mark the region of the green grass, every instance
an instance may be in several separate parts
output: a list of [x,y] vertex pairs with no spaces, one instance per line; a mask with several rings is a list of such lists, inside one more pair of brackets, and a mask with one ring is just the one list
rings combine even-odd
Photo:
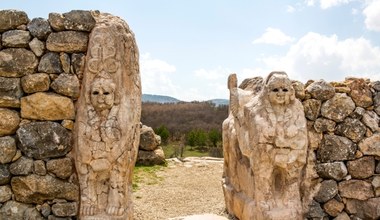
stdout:
[[158,165],[150,166],[136,165],[134,169],[133,180],[132,187],[135,192],[138,188],[140,183],[141,184],[152,185],[156,184],[163,179],[162,178],[162,177],[157,176],[156,172],[160,170],[164,169],[165,165]]
[[[208,152],[204,150],[197,147],[190,148],[192,147],[189,146],[185,146],[184,149],[182,156],[183,157],[199,157],[208,156],[209,154]],[[162,147],[164,151],[166,159],[167,158],[176,157],[180,157],[180,149],[179,144],[175,144],[175,143],[173,144],[169,144],[165,146],[162,146]]]

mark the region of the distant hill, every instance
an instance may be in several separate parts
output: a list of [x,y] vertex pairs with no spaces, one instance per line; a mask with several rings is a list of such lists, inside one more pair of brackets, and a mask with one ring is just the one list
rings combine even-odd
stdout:
[[142,102],[162,103],[176,103],[181,101],[177,99],[169,96],[157,95],[147,94],[143,94],[142,97]]

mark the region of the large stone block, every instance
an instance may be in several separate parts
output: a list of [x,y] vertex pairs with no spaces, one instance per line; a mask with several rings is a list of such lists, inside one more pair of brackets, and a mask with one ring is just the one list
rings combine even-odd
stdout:
[[49,160],[46,164],[47,171],[52,173],[59,178],[63,179],[67,179],[68,178],[72,175],[74,167],[73,166],[72,160],[69,158],[63,158],[61,159],[55,159]]
[[373,156],[366,156],[356,160],[350,161],[347,162],[347,166],[349,174],[355,179],[364,179],[370,177],[374,174],[375,168],[375,160]]
[[21,115],[23,118],[41,120],[54,120],[75,119],[75,111],[73,101],[69,98],[52,93],[47,93],[39,92],[28,96],[21,98]]
[[355,157],[356,150],[356,146],[352,141],[347,138],[335,135],[324,135],[324,139],[320,147],[317,151],[317,158],[323,162],[341,161],[354,159]]
[[20,99],[23,94],[21,87],[20,79],[18,78],[12,78],[0,77],[0,107],[11,107],[15,108],[20,107]]
[[317,202],[324,203],[328,201],[334,197],[338,192],[338,186],[335,180],[326,180],[322,182],[318,192],[314,198]]
[[65,199],[71,201],[77,201],[79,197],[79,191],[78,186],[72,183],[66,182],[48,175],[44,176],[40,176],[32,174],[28,176],[21,176],[12,178],[11,184],[13,192],[15,196],[16,201],[27,203],[32,203],[43,204],[44,201],[56,199]]
[[89,38],[87,33],[74,31],[61,31],[63,32],[51,33],[48,37],[46,42],[46,46],[48,50],[55,52],[66,52],[70,53],[81,52],[86,52],[87,48],[88,40]]
[[5,136],[7,137],[0,137],[0,162],[1,164],[10,163],[15,155],[17,150],[16,143],[15,139],[14,138],[10,136]]
[[351,98],[344,93],[336,93],[333,98],[330,99],[323,103],[321,109],[321,115],[329,119],[339,122],[343,121],[345,118],[353,112],[355,108],[355,104]]
[[363,139],[358,145],[361,152],[365,155],[369,155],[380,156],[380,134],[378,133],[370,137]]
[[24,48],[8,48],[0,51],[0,76],[9,77],[20,77],[25,75],[34,73],[36,69],[38,64],[38,60],[34,53]]
[[25,93],[32,93],[48,91],[50,87],[50,78],[48,74],[44,73],[35,73],[37,74],[33,74],[27,75],[21,78],[21,86]]
[[25,214],[26,210],[32,206],[28,204],[26,204],[20,203],[12,200],[7,202],[0,208],[0,219],[9,220],[17,220],[26,219],[27,216]]
[[156,149],[159,144],[154,131],[151,127],[145,126],[144,125],[141,129],[140,134],[140,140],[139,149],[148,151],[152,151]]
[[18,30],[9,30],[11,31],[4,32],[2,36],[2,45],[5,47],[27,47],[31,39],[31,36],[29,32],[28,31]]
[[52,211],[55,216],[62,217],[76,216],[78,210],[78,206],[76,202],[71,202],[69,203],[57,203],[53,205],[52,206]]
[[46,19],[42,18],[34,18],[33,20],[28,23],[27,27],[31,34],[33,36],[39,39],[40,40],[45,40],[52,31],[51,27],[50,27],[49,23]]
[[51,87],[54,91],[58,93],[72,98],[73,99],[77,99],[79,96],[80,88],[80,84],[78,79],[76,75],[63,73],[64,74],[61,74],[52,82]]
[[348,117],[348,118],[345,119],[343,123],[339,124],[336,129],[336,134],[344,136],[350,139],[354,142],[356,143],[363,139],[363,138],[366,133],[366,126],[361,122],[357,119],[353,119]]
[[352,91],[349,94],[357,106],[365,108],[371,106],[373,103],[372,97],[372,93],[370,87],[366,82],[364,79],[349,79],[347,83]]
[[27,175],[32,173],[33,171],[33,160],[29,158],[23,156],[21,157],[10,165],[9,168],[11,174],[16,175]]
[[305,100],[302,104],[303,104],[306,118],[313,121],[317,119],[320,113],[321,105],[322,104],[321,100],[313,99],[307,99],[309,100]]
[[149,151],[139,150],[136,164],[147,165],[157,165],[164,164],[165,162],[165,156],[161,146],[153,151]]
[[312,97],[318,100],[320,100],[324,101],[330,99],[334,96],[335,92],[335,88],[324,80],[320,80],[312,83],[306,87],[306,91],[311,94]]
[[346,210],[350,213],[362,219],[379,219],[380,217],[380,212],[379,207],[380,201],[380,197],[376,198],[371,198],[367,200],[363,201],[352,199],[347,200],[346,206]]
[[316,165],[316,170],[318,174],[321,178],[329,179],[333,179],[337,181],[339,181],[343,179],[348,173],[347,169],[344,163],[342,162],[333,162],[331,163],[321,163]]
[[9,170],[9,165],[7,164],[0,164],[0,185],[4,185],[9,183],[11,178],[11,174]]
[[0,32],[3,32],[9,30],[14,29],[21,25],[25,24],[26,25],[29,21],[29,19],[26,13],[22,11],[14,10],[1,10],[0,13]]
[[90,11],[78,10],[72,10],[71,12],[65,13],[62,14],[64,19],[63,20],[63,26],[64,26],[66,30],[70,30],[83,31],[90,32],[95,26],[96,22],[92,15]]
[[61,125],[55,122],[31,122],[31,123],[22,125],[17,131],[18,138],[20,142],[19,147],[23,153],[29,157],[32,157],[36,159],[42,159],[58,157],[65,156],[72,148],[72,137],[71,132],[62,127]]
[[38,66],[38,71],[44,73],[54,73],[58,74],[63,72],[59,54],[57,53],[51,52],[49,52],[42,56]]
[[338,187],[340,196],[346,198],[361,200],[366,200],[370,198],[374,197],[374,190],[373,192],[372,184],[362,180],[346,180],[348,181],[343,181],[339,183]]
[[0,136],[3,136],[10,135],[14,134],[18,127],[20,122],[20,118],[18,112],[16,112],[16,111],[4,108],[0,108]]

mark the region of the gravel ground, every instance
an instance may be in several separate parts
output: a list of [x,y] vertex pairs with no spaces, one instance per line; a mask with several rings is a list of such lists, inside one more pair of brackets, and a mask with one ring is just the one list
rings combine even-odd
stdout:
[[177,217],[184,216],[208,213],[226,217],[224,199],[221,183],[223,168],[223,160],[214,158],[187,158],[182,162],[176,159],[168,160],[168,166],[156,171],[156,180],[151,181],[147,180],[139,182],[137,190],[133,193],[134,213],[134,219],[139,220],[159,220],[172,218],[179,219],[183,219]]

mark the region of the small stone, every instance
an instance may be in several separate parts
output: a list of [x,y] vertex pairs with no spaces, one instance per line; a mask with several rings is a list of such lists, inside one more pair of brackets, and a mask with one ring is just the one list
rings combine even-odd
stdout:
[[317,158],[323,162],[328,162],[337,161],[350,160],[355,159],[356,145],[354,145],[352,141],[347,138],[335,135],[324,135],[324,139],[320,147],[317,151]]
[[367,111],[363,114],[362,121],[366,126],[370,128],[372,132],[375,132],[380,131],[379,125],[380,119],[380,117],[373,111]]
[[33,20],[28,23],[27,27],[30,32],[32,35],[40,40],[46,40],[48,36],[52,31],[51,27],[50,27],[49,23],[46,19],[42,18],[34,18]]
[[354,111],[354,113],[353,111],[350,115],[350,117],[354,119],[358,119],[360,120],[363,116],[366,111],[365,109],[360,107],[356,107]]
[[139,149],[148,151],[152,151],[156,149],[158,145],[158,143],[155,137],[157,135],[153,132],[155,131],[150,127],[144,125],[141,129],[140,134],[140,140]]
[[319,203],[313,200],[312,201],[309,206],[309,209],[307,215],[308,218],[317,219],[324,219],[327,215],[321,207]]
[[84,67],[85,63],[85,55],[81,53],[73,53],[71,57],[71,73],[76,74],[79,80],[83,78]]
[[355,219],[350,219],[350,218],[346,212],[341,212],[337,217],[332,220],[353,220]]
[[50,78],[48,74],[44,73],[35,73],[37,74],[33,74],[27,75],[21,78],[21,84],[22,88],[25,93],[34,93],[39,92],[48,91],[50,86]]
[[339,124],[336,129],[336,134],[344,136],[350,139],[354,142],[356,143],[363,139],[365,135],[366,131],[366,126],[361,122],[357,119],[353,119],[348,117],[348,118],[345,119],[343,123]]
[[376,198],[377,197],[379,197],[380,195],[380,176],[375,176],[372,181],[372,184],[374,188]]
[[61,123],[61,125],[65,128],[69,130],[73,130],[74,128],[74,121],[70,120],[63,120]]
[[2,45],[5,47],[18,47],[22,48],[23,47],[27,47],[31,39],[31,36],[29,32],[28,31],[18,30],[11,30],[4,33],[3,32],[2,39]]
[[347,200],[346,205],[346,211],[356,216],[356,218],[351,218],[356,220],[363,219],[379,219],[380,217],[379,206],[380,202],[380,198],[370,198],[369,200],[363,201],[352,199]]
[[56,121],[54,120],[75,119],[75,114],[74,105],[73,101],[69,98],[52,93],[39,92],[28,96],[21,98],[21,117],[28,119],[45,120],[49,120]]
[[55,216],[62,217],[75,216],[77,212],[77,203],[73,202],[68,202],[70,203],[57,203],[52,206],[52,211]]
[[345,118],[353,112],[355,108],[355,104],[350,97],[349,97],[344,93],[336,93],[333,98],[330,99],[323,103],[321,109],[321,115],[329,119],[339,122],[343,121]]
[[306,100],[302,103],[304,107],[305,115],[306,118],[313,121],[317,119],[320,113],[321,106],[322,104],[321,100],[313,99],[309,99],[307,100]]
[[11,174],[16,175],[27,175],[32,173],[33,171],[33,160],[29,158],[25,157],[21,157],[16,161],[12,163],[9,167]]
[[376,171],[375,169],[376,174],[380,174],[380,163],[378,163],[376,167]]
[[64,179],[66,179],[70,177],[73,172],[73,164],[70,158],[64,158],[62,159],[55,159],[48,161],[46,165],[48,172],[52,173],[59,178]]
[[26,24],[29,22],[29,19],[26,13],[22,11],[14,10],[0,10],[0,32],[3,32],[9,30],[14,29],[21,25]]
[[45,203],[41,205],[40,210],[41,214],[45,217],[48,217],[51,213],[51,208],[49,204],[47,203]]
[[331,199],[323,205],[323,210],[324,208],[325,212],[331,216],[335,217],[339,215],[343,210],[344,208],[344,204],[341,202],[336,201],[338,200],[332,199]]
[[61,52],[60,55],[60,59],[62,66],[63,71],[68,74],[69,72],[70,74],[70,56],[66,53]]
[[7,137],[0,137],[0,162],[1,164],[10,163],[15,155],[17,150],[16,143],[15,139],[9,136],[5,136]]
[[370,198],[374,197],[374,192],[372,188],[372,184],[369,183],[361,180],[346,180],[348,181],[343,181],[339,183],[338,187],[340,196],[345,197],[343,198],[348,198],[360,200],[366,200]]
[[35,38],[29,42],[29,46],[30,48],[37,57],[39,57],[43,55],[46,49],[44,42],[41,41],[36,38]]
[[342,162],[334,162],[330,163],[326,163],[316,164],[316,170],[318,174],[321,178],[329,179],[333,179],[337,181],[339,181],[343,179],[347,174],[348,172],[346,167],[344,163]]
[[157,165],[164,164],[165,162],[165,156],[163,151],[161,147],[158,147],[157,149],[153,151],[149,151],[139,150],[136,164],[147,165]]
[[95,26],[96,22],[92,15],[90,11],[78,10],[73,10],[71,11],[63,14],[64,20],[63,24],[65,28],[65,29],[70,30],[83,31],[90,32]]
[[0,185],[4,185],[9,183],[11,178],[11,175],[9,171],[9,165],[5,164],[0,164]]
[[4,108],[0,108],[0,136],[3,136],[10,135],[14,134],[18,127],[20,122],[20,118],[18,112]]
[[32,157],[36,159],[42,159],[58,157],[65,156],[72,148],[72,136],[71,132],[62,127],[61,125],[55,122],[32,122],[19,127],[17,131],[18,138],[20,142],[19,147],[23,153],[29,157]]
[[12,196],[12,192],[10,187],[7,185],[3,186],[0,186],[0,203],[3,203],[10,200]]
[[77,185],[72,183],[67,182],[53,177],[49,175],[41,176],[32,174],[27,176],[21,176],[13,177],[11,181],[12,190],[15,196],[16,201],[27,203],[33,203],[42,204],[46,201],[55,199],[56,198],[60,198],[65,199],[71,201],[76,201],[79,196],[79,189]]
[[347,162],[347,166],[349,174],[354,178],[357,179],[364,179],[369,177],[373,175],[375,170],[375,161],[373,156],[366,156],[356,160],[350,161]]
[[324,80],[320,80],[312,83],[308,86],[307,85],[306,91],[311,94],[312,97],[318,100],[322,100],[322,101],[330,99],[334,96],[335,92],[335,91],[334,87],[325,81]]
[[27,204],[20,203],[12,200],[8,201],[0,208],[0,219],[7,220],[20,220],[24,219],[25,215],[24,216],[25,211],[29,208],[31,208],[31,205]]
[[57,79],[56,79],[52,82],[51,87],[54,91],[60,94],[76,99],[79,97],[80,88],[80,84],[78,79],[76,75],[63,73],[59,75]]
[[82,52],[86,52],[87,50],[88,38],[89,40],[88,34],[83,32],[71,31],[61,31],[63,32],[51,33],[49,36],[46,42],[46,46],[48,50],[55,52],[64,52],[71,53]]
[[20,79],[18,78],[12,78],[0,77],[0,107],[11,107],[16,108],[20,107],[20,98],[22,97],[23,93],[21,87]]
[[9,77],[20,77],[25,75],[34,73],[35,70],[38,64],[38,60],[34,53],[24,48],[9,48],[0,51],[0,76]]
[[380,92],[380,81],[374,81],[371,83],[371,87],[377,91],[378,92]]
[[25,213],[24,214],[24,219],[39,220],[44,220],[44,218],[42,217],[40,212],[34,207],[26,209]]
[[376,133],[369,137],[362,140],[358,145],[361,152],[365,155],[369,155],[380,156],[380,134],[378,133]]
[[314,198],[317,202],[324,203],[333,198],[338,192],[338,186],[335,180],[326,180],[322,182],[318,192]]
[[45,167],[45,162],[42,160],[38,160],[34,161],[34,172],[35,174],[43,176],[47,174],[46,165]]
[[17,150],[15,156],[13,157],[12,162],[14,162],[20,158],[21,158],[22,154],[20,150]]
[[64,18],[61,14],[57,13],[49,13],[48,20],[49,23],[53,30],[57,31],[57,32],[65,30],[64,25]]
[[60,60],[60,56],[58,53],[50,52],[42,56],[42,57],[38,66],[38,70],[39,72],[50,73],[59,73],[63,72],[62,67]]
[[305,87],[303,83],[299,81],[294,81],[296,80],[292,81],[292,85],[295,91],[295,95],[297,99],[303,100],[305,97]]
[[315,119],[314,128],[317,132],[334,132],[336,124],[337,123],[332,120],[324,118],[318,118],[316,121]]
[[348,81],[348,83],[347,83],[351,90],[350,94],[349,94],[353,100],[355,102],[356,106],[365,108],[371,106],[373,103],[372,97],[372,93],[369,86],[364,79],[353,79]]

